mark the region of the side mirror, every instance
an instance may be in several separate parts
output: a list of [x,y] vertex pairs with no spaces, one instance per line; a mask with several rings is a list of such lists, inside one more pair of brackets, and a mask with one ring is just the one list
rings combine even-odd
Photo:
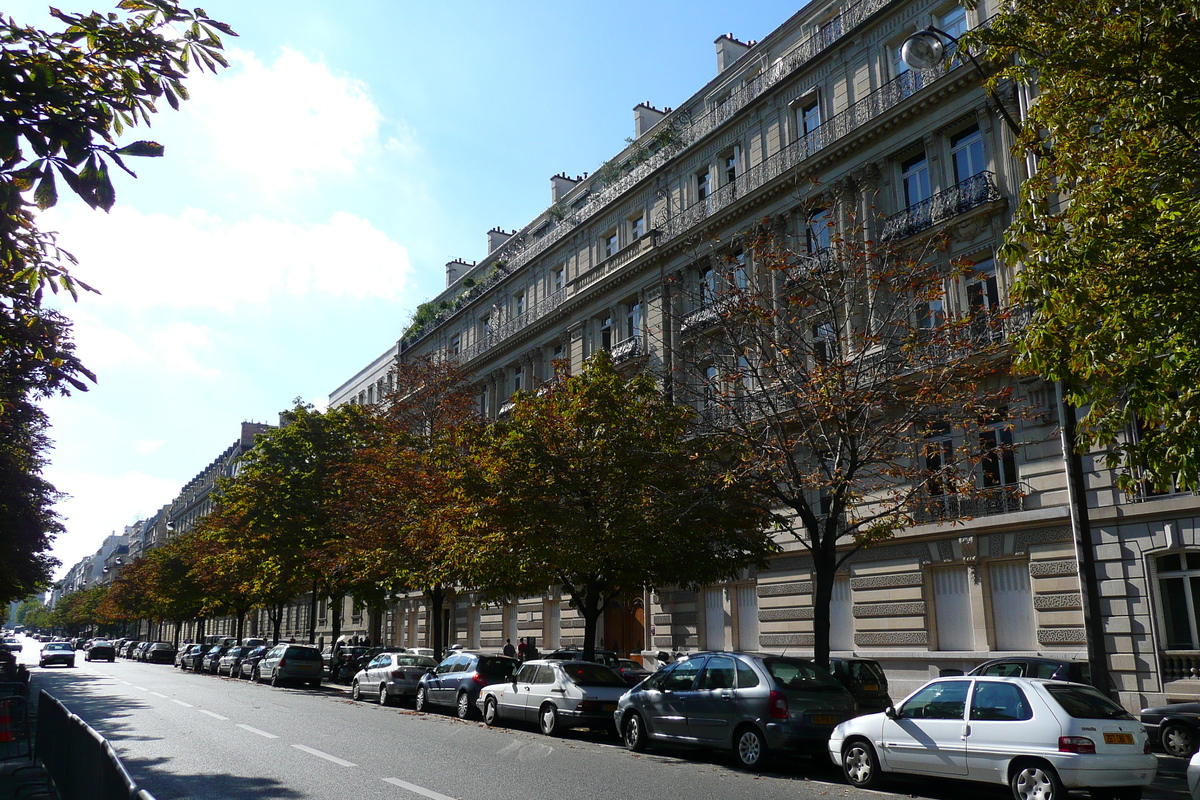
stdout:
[[884,712],[887,717],[894,720],[898,719],[898,715],[896,710],[894,706],[890,705],[886,707]]

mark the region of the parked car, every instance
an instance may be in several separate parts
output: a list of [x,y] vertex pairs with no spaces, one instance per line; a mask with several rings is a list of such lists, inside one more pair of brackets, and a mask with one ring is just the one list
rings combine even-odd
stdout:
[[225,674],[231,677],[235,677],[234,673],[240,670],[240,665],[242,657],[253,649],[252,647],[238,646],[230,648],[223,654],[218,659],[215,671],[218,675]]
[[120,654],[123,658],[132,659],[134,656],[134,652],[141,642],[137,640],[130,640],[124,647]]
[[134,659],[138,661],[145,661],[147,652],[153,643],[150,641],[146,641],[138,644],[137,648],[134,651]]
[[359,670],[359,659],[367,653],[369,648],[362,646],[343,646],[337,650],[337,657],[327,664],[322,657],[322,664],[327,666],[329,679],[334,682],[348,684]]
[[427,656],[436,660],[433,648],[423,647],[415,647],[411,648],[408,648],[408,652],[419,655]]
[[22,652],[23,646],[22,642],[16,638],[10,636],[3,639],[4,650],[5,649],[10,652]]
[[1189,794],[1192,800],[1200,800],[1200,752],[1192,756],[1186,770],[1186,777]]
[[431,705],[452,706],[460,719],[468,719],[474,712],[480,690],[487,685],[503,681],[509,681],[519,665],[518,660],[505,656],[488,656],[470,652],[456,652],[448,656],[434,668],[421,677],[415,696],[415,707],[417,711],[427,711]]
[[39,657],[39,666],[45,668],[52,664],[60,663],[68,667],[75,667],[75,651],[69,642],[49,642],[42,647]]
[[614,729],[613,716],[620,698],[630,687],[621,675],[609,667],[591,662],[573,661],[534,660],[525,662],[509,681],[493,683],[481,689],[476,705],[488,725],[495,725],[506,719],[528,722],[536,721],[543,735],[553,735],[568,728]]
[[248,637],[241,640],[241,646],[251,649],[259,646],[263,646],[267,644],[266,640],[258,637]]
[[322,679],[322,665],[320,651],[314,646],[284,643],[275,646],[266,652],[256,668],[256,681],[266,678],[275,687],[286,681],[306,682],[315,687],[319,687]]
[[374,695],[381,705],[388,705],[391,701],[415,696],[420,679],[432,668],[436,668],[437,664],[432,658],[400,652],[383,652],[378,654],[356,673],[351,683],[351,695],[354,700],[361,700],[364,695]]
[[653,673],[637,662],[630,659],[620,658],[617,671],[629,686],[635,685]]
[[243,656],[236,672],[232,677],[252,678],[257,680],[254,671],[262,658],[270,648],[265,645],[261,645],[252,648]]
[[830,733],[838,723],[855,716],[854,698],[830,674],[804,658],[733,652],[698,653],[664,667],[620,698],[614,719],[628,749],[641,751],[653,741],[731,750],[742,768],[757,769],[771,752],[823,753]]
[[1087,662],[1039,657],[1007,657],[987,661],[966,673],[971,676],[1023,677],[1074,682],[1090,685],[1090,669]]
[[850,693],[855,700],[859,714],[881,712],[893,704],[889,693],[887,679],[880,663],[875,659],[855,658],[829,657],[829,671]]
[[216,674],[220,658],[231,648],[228,644],[216,644],[209,647],[201,659],[200,671]]
[[1169,755],[1186,758],[1197,752],[1200,742],[1200,703],[1178,703],[1141,709],[1140,721],[1145,726],[1152,741],[1159,743],[1164,751]]
[[116,652],[114,645],[106,640],[98,639],[93,641],[89,647],[85,650],[85,661],[89,662],[93,661],[106,660],[110,662],[115,662]]
[[173,644],[166,642],[154,642],[145,650],[143,660],[149,663],[162,663],[171,664],[174,662],[177,650]]
[[1157,765],[1144,725],[1089,685],[1011,677],[969,676],[931,680],[890,711],[857,717],[836,727],[829,741],[830,756],[853,786],[875,787],[888,772],[956,778],[1009,785],[1016,800],[1064,800],[1069,788],[1093,789],[1093,797],[1136,800],[1156,776]]
[[[578,661],[583,660],[583,649],[573,648],[559,649],[541,657],[548,660],[571,661]],[[620,669],[620,659],[614,651],[598,649],[591,661],[615,669]]]
[[193,663],[197,654],[202,656],[205,649],[204,645],[198,644],[186,644],[178,649],[174,662],[174,666],[184,670],[194,668]]

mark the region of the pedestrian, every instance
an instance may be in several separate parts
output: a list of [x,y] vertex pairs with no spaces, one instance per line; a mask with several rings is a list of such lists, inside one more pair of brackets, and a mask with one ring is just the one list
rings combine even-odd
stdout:
[[527,647],[525,639],[522,636],[517,647],[519,661],[523,662],[526,661],[527,655]]
[[513,645],[510,638],[506,638],[506,642],[503,648],[503,654],[508,657],[517,657],[516,649]]

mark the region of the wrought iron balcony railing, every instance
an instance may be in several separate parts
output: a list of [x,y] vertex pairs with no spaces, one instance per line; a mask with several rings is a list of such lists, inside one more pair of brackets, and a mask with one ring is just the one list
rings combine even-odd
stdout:
[[1029,487],[1022,482],[975,490],[974,494],[951,494],[923,497],[911,513],[915,521],[921,523],[989,516],[1018,512],[1024,509],[1024,499],[1029,493]]
[[610,353],[612,361],[617,364],[639,357],[642,353],[641,339],[640,336],[633,336],[622,341],[613,346]]
[[993,174],[989,172],[981,172],[947,189],[886,218],[881,236],[884,241],[893,241],[909,237],[955,217],[977,207],[1000,199],[1000,193],[996,186]]

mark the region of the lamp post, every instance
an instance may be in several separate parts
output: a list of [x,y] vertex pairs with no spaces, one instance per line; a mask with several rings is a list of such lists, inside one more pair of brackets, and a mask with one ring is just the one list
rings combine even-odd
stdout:
[[[1085,637],[1092,684],[1103,693],[1112,694],[1107,665],[1107,656],[1095,563],[1095,558],[1086,491],[1086,481],[1081,458],[1076,448],[1077,415],[1075,406],[1069,402],[1064,381],[1058,380],[1055,384],[1059,429],[1064,462],[1064,471],[1068,486],[1068,506],[1079,574]],[[903,62],[913,69],[929,69],[941,65],[948,55],[944,39],[958,45],[959,38],[932,25],[907,37],[901,45],[900,55]],[[988,88],[987,96],[1014,136],[1019,136],[1021,128],[992,90]],[[982,77],[983,69],[973,54],[965,48],[957,48],[957,52],[966,57]],[[1041,148],[1038,154],[1049,157],[1049,151]],[[1036,161],[1030,160],[1030,170],[1036,169]]]

